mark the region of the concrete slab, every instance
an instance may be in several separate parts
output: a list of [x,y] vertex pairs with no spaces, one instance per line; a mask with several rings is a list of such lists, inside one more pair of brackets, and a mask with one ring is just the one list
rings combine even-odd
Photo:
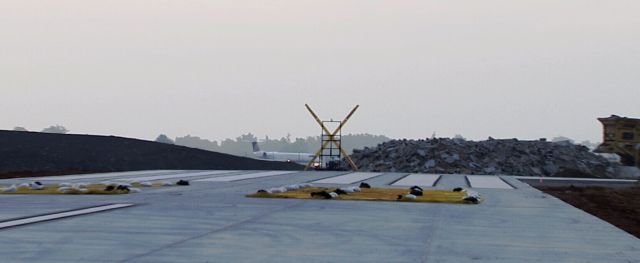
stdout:
[[578,187],[598,186],[603,187],[633,187],[638,185],[638,180],[622,179],[606,179],[584,178],[575,178],[553,177],[526,177],[516,176],[515,178],[528,184],[532,186],[539,187],[555,187],[568,186],[572,185]]
[[440,175],[430,174],[409,174],[409,175],[399,180],[392,184],[394,186],[412,186],[431,187],[435,186],[435,184],[441,177]]
[[187,179],[193,177],[198,177],[225,174],[233,173],[235,171],[228,171],[223,170],[219,171],[211,171],[199,172],[183,173],[164,175],[159,175],[139,177],[131,177],[114,179],[117,181],[126,181],[131,182],[138,181],[136,182],[153,181],[173,179]]
[[297,173],[296,171],[269,171],[265,172],[260,172],[245,174],[236,175],[228,176],[224,176],[204,179],[196,180],[194,181],[198,182],[230,182],[242,180],[252,179],[280,175],[284,175],[288,174]]
[[[390,185],[409,174],[407,173],[382,173],[384,174],[378,176],[372,177],[361,182],[365,182],[373,187],[396,188],[406,188],[403,186],[396,186]],[[360,183],[356,183],[355,185],[356,185]]]
[[74,197],[66,196],[63,198],[56,198],[59,196],[46,196],[38,197],[31,195],[0,195],[0,221],[4,221],[12,219],[32,216],[36,215],[52,213],[85,207],[104,205],[106,203],[101,201],[95,202],[84,200],[74,200]]
[[382,173],[374,173],[358,172],[354,172],[356,173],[351,173],[334,177],[324,179],[315,181],[312,183],[323,184],[351,184],[364,181],[371,178],[382,175]]
[[55,220],[68,217],[77,216],[106,211],[116,209],[124,208],[133,206],[133,204],[113,204],[109,205],[106,205],[95,207],[79,209],[69,211],[53,213],[23,218],[7,220],[0,222],[0,229],[2,229],[36,223]]
[[633,187],[638,186],[638,183],[620,182],[610,182],[588,181],[583,181],[563,180],[565,181],[557,180],[542,180],[544,181],[529,179],[518,179],[532,186],[537,187],[564,187],[572,185],[576,187],[589,187],[593,186],[606,187],[613,187],[618,188]]
[[132,176],[154,174],[159,174],[176,173],[180,171],[172,170],[152,170],[150,171],[141,171],[123,172],[109,173],[87,174],[78,175],[56,176],[39,177],[27,178],[23,178],[20,180],[29,180],[52,181],[65,181],[83,179],[81,180],[93,179],[114,178],[128,176]]
[[443,174],[440,179],[441,180],[438,180],[435,186],[436,189],[450,190],[461,187],[462,188],[466,188],[470,187],[466,178],[465,175],[447,174]]
[[638,181],[639,180],[629,179],[621,179],[599,178],[578,178],[556,177],[544,177],[524,176],[514,176],[514,178],[524,180],[536,180],[559,181],[574,181],[579,182],[577,181],[588,182],[605,182],[626,183],[637,183]]
[[470,187],[474,188],[503,189],[513,189],[513,187],[505,182],[500,177],[496,176],[483,176],[469,175],[465,177],[468,179]]

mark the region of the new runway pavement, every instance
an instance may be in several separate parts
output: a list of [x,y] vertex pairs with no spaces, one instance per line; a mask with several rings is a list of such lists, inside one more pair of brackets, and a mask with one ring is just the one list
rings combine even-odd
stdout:
[[[462,175],[426,175],[399,173],[298,172],[266,171],[145,171],[139,172],[88,175],[36,179],[46,183],[74,182],[131,181],[145,177],[166,180],[190,179],[192,185],[152,189],[144,188],[142,193],[123,195],[0,195],[0,246],[1,262],[640,262],[640,240],[601,220],[508,176],[479,178]],[[334,187],[368,182],[375,187],[406,188],[414,182],[425,185],[425,190],[475,186],[485,201],[478,205],[457,205],[449,204],[245,198],[245,195],[261,189],[297,183],[318,181],[318,185]],[[23,179],[0,180],[3,186],[27,181]]]

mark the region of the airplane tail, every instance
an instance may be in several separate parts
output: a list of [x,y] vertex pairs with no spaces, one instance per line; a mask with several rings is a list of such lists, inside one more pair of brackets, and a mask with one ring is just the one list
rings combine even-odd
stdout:
[[252,141],[253,151],[254,152],[259,152],[260,150],[260,149],[257,142],[255,140],[253,143]]

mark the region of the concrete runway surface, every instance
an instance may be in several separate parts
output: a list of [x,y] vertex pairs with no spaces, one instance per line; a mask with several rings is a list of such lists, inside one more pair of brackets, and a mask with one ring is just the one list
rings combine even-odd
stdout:
[[[287,173],[263,171],[142,171],[111,174],[32,178],[47,184],[70,182],[133,181],[141,178],[190,179],[191,185],[152,189],[143,188],[141,193],[122,195],[0,195],[0,223],[6,226],[0,230],[0,262],[324,262],[640,262],[640,240],[601,220],[537,190],[511,176],[477,178],[459,175],[425,175],[425,179],[403,173],[298,172]],[[305,182],[321,182],[321,186],[341,186],[346,182],[356,186],[361,180],[375,187],[407,188],[391,184],[404,178],[436,185],[425,189],[451,189],[455,187],[469,187],[468,182],[484,188],[474,188],[486,200],[478,205],[320,200],[256,199],[243,197],[260,189]],[[31,181],[27,179],[0,180],[2,186]],[[12,226],[16,222],[28,222]]]

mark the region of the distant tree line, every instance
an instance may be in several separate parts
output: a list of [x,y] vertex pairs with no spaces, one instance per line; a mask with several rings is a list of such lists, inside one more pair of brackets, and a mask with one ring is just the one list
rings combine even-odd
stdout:
[[[226,139],[219,142],[206,139],[195,136],[187,135],[183,137],[178,137],[173,140],[164,134],[160,134],[154,141],[169,144],[173,144],[242,156],[249,156],[252,152],[252,142],[259,142],[260,149],[265,151],[314,153],[320,148],[320,136],[293,139],[288,135],[279,139],[272,139],[267,136],[263,139],[259,139],[251,133],[247,133],[240,136],[234,139]],[[344,149],[349,153],[356,149],[360,149],[366,147],[374,147],[381,143],[392,140],[384,135],[358,134],[342,135]],[[579,143],[570,138],[563,136],[558,136],[551,139],[552,142],[565,142],[583,145],[593,150],[600,144],[586,140]],[[40,131],[45,133],[66,134],[70,132],[65,126],[59,125],[52,125]],[[12,130],[17,131],[29,131],[21,126],[17,126]],[[456,134],[454,138],[465,140],[462,135]],[[435,133],[431,136],[435,138]]]
[[585,146],[591,150],[595,150],[600,144],[601,143],[594,142],[588,141],[590,140],[585,140],[579,143],[578,143],[572,139],[564,136],[559,136],[555,137],[550,141],[555,142],[566,142],[568,143],[581,145]]
[[[174,142],[175,144],[190,147],[242,156],[249,156],[252,152],[252,142],[257,142],[260,148],[265,151],[288,152],[294,152],[315,153],[320,147],[321,142],[319,136],[311,136],[304,138],[292,138],[288,135],[279,139],[272,139],[267,136],[262,139],[258,139],[255,135],[248,133],[240,136],[234,139],[226,139],[219,142],[189,135],[182,137],[177,137]],[[358,134],[342,135],[343,148],[350,154],[353,149],[376,146],[381,143],[392,140],[384,135]]]
[[175,144],[173,140],[168,137],[168,136],[164,134],[160,134],[156,139],[155,141],[158,142],[168,144]]
[[[67,128],[61,125],[52,125],[52,126],[45,128],[40,132],[47,133],[65,134],[69,132],[69,131]],[[25,128],[20,126],[14,127],[13,131],[22,131],[26,132],[29,131]]]

